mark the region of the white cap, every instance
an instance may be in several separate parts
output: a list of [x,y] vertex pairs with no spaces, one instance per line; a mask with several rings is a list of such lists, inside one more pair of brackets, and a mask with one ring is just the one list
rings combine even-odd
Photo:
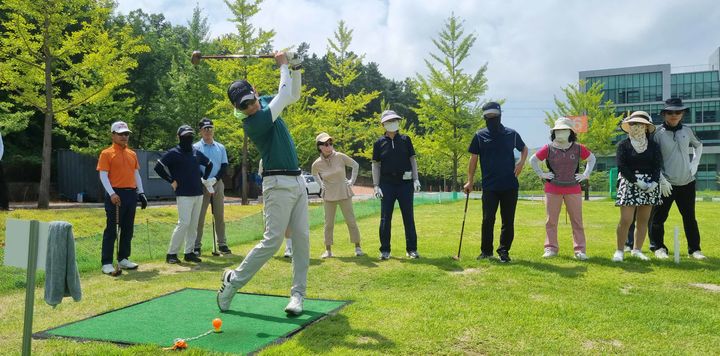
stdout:
[[122,121],[116,121],[118,122],[114,122],[111,126],[111,132],[114,133],[132,132],[126,123]]

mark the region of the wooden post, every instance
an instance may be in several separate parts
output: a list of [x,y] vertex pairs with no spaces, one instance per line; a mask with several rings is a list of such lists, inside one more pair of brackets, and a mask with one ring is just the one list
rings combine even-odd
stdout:
[[29,356],[31,353],[31,345],[32,329],[34,306],[35,284],[37,264],[39,239],[39,221],[35,220],[30,220],[30,226],[29,243],[27,269],[25,306],[23,335],[22,352],[22,356]]

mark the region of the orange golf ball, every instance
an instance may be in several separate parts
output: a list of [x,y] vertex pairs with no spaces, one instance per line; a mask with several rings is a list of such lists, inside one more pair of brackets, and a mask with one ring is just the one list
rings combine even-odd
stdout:
[[212,322],[213,327],[217,330],[219,330],[221,328],[222,324],[222,320],[219,318],[215,318]]

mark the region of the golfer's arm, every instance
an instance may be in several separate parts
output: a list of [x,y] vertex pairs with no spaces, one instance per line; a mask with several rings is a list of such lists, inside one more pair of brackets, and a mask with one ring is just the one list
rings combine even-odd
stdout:
[[419,180],[418,170],[417,159],[416,161],[416,156],[412,156],[411,158],[410,156],[410,161],[412,173],[412,178],[415,182],[415,180]]
[[138,169],[134,170],[134,173],[136,185],[136,190],[138,194],[140,194],[144,193],[143,185],[142,184],[142,180]]
[[469,161],[468,171],[467,182],[472,183],[474,180],[474,176],[476,171],[478,159],[478,155],[476,154],[471,154],[471,157]]
[[381,163],[377,161],[372,161],[372,166],[371,164],[372,170],[372,175],[373,185],[375,186],[379,186],[380,175],[381,169]]
[[[294,78],[290,76],[290,71],[287,64],[280,65],[280,73],[281,73],[278,93],[269,104],[273,122],[275,121],[285,107],[299,99],[299,94],[296,99],[293,95],[293,84]],[[297,77],[298,82],[300,81],[299,72],[293,71],[297,73],[292,76]]]
[[109,176],[108,171],[99,171],[99,176],[102,184],[106,192],[111,196],[115,193],[113,189],[109,180]]
[[538,176],[542,178],[542,174],[544,173],[541,167],[540,166],[540,162],[539,158],[537,158],[535,154],[533,154],[530,159],[530,164],[532,168]]
[[585,169],[583,173],[585,176],[589,177],[592,172],[593,172],[595,164],[596,164],[596,158],[594,154],[590,152],[590,156],[587,159],[587,161]]
[[163,179],[172,184],[173,180],[169,173],[169,169],[163,164],[161,160],[158,160],[154,168],[154,171]]

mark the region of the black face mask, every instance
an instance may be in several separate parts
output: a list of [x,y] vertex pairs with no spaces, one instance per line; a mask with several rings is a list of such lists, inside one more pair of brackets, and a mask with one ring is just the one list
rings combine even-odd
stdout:
[[500,117],[496,117],[498,118],[485,118],[487,128],[492,132],[494,131],[498,131],[499,130],[501,125],[501,121]]
[[193,143],[194,137],[193,135],[185,135],[179,137],[179,145],[181,150],[185,152],[191,152]]

